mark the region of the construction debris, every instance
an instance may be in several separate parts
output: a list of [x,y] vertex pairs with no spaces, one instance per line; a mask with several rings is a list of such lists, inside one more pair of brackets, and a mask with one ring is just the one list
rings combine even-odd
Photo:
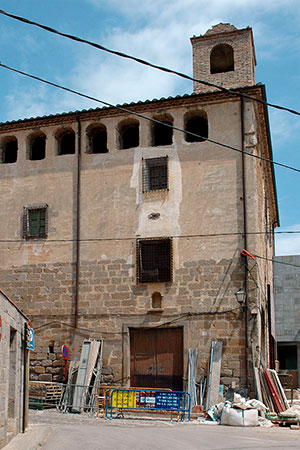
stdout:
[[222,341],[212,341],[211,346],[210,360],[209,369],[208,383],[206,401],[206,409],[208,409],[212,406],[217,403],[219,399],[220,381],[221,368],[222,354]]
[[61,410],[79,413],[83,411],[95,410],[97,401],[96,394],[100,385],[102,370],[102,362],[103,340],[90,340],[92,339],[83,341],[79,365],[77,361],[70,364],[68,382],[66,386],[59,406]]
[[51,408],[56,407],[56,405],[59,401],[61,397],[63,388],[63,383],[52,382],[34,381],[29,381],[29,407],[32,409],[38,409]]
[[199,405],[197,393],[197,384],[196,380],[197,376],[197,372],[199,356],[199,352],[198,349],[189,349],[188,352],[188,389],[187,389],[191,396],[191,406],[193,407]]
[[259,424],[258,419],[258,411],[266,411],[266,406],[261,402],[255,399],[247,400],[238,394],[234,394],[233,402],[226,401],[225,403],[221,403],[217,404],[210,408],[207,412],[208,416],[214,421],[220,423],[221,425],[240,426],[256,426]]

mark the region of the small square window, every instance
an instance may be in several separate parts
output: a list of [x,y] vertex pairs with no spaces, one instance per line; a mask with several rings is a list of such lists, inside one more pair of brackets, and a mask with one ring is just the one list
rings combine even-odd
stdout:
[[34,206],[25,208],[24,212],[23,221],[23,235],[25,239],[43,239],[47,237],[47,206]]
[[168,282],[172,281],[172,241],[168,238],[162,238],[158,239],[153,239],[137,240],[137,283]]
[[146,159],[143,160],[143,192],[161,190],[168,190],[168,156],[162,157]]

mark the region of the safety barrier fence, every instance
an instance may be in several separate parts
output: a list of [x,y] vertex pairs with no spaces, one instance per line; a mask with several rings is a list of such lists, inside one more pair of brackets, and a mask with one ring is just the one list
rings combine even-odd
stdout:
[[[101,385],[98,389],[97,396],[97,417],[99,417],[99,413],[101,408],[103,411],[103,416],[105,419],[106,407],[106,393],[109,391],[117,389],[120,390],[137,390],[150,389],[150,388],[140,387],[127,387],[114,385],[114,386],[105,385]],[[151,388],[152,392],[153,391],[158,391],[156,390],[165,391],[172,391],[172,389],[168,388]],[[112,405],[111,404],[111,396],[108,396],[108,406]]]
[[119,389],[111,389],[106,392],[105,397],[105,418],[113,419],[113,411],[120,411],[147,412],[176,412],[182,416],[182,420],[185,420],[185,415],[188,414],[188,420],[190,420],[191,401],[191,397],[189,393],[184,391],[172,391],[149,389],[126,389],[123,388]]

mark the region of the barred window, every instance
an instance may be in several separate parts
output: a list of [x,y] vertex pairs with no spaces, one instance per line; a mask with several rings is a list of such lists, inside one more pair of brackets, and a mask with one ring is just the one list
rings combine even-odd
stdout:
[[26,239],[45,239],[47,236],[47,205],[43,205],[41,206],[32,206],[24,208],[23,223],[23,237]]
[[166,282],[172,281],[172,242],[170,238],[162,238],[158,239],[153,239],[137,240],[137,283]]
[[168,189],[168,156],[162,157],[146,159],[143,159],[143,192],[158,190],[164,190]]

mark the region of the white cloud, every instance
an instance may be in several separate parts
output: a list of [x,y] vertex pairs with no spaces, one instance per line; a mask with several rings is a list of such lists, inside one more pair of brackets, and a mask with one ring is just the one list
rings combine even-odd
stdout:
[[[287,255],[291,255],[300,254],[300,233],[298,234],[279,234],[275,235],[275,256]],[[289,227],[285,227],[285,231],[300,231],[300,224],[295,224]]]
[[[230,21],[237,27],[248,26],[254,18],[263,17],[264,12],[273,12],[283,5],[281,0],[243,0],[212,0],[209,4],[203,0],[173,0],[154,0],[150,2],[111,0],[107,2],[103,0],[85,0],[89,4],[107,11],[118,16],[125,17],[123,21],[118,18],[118,27],[107,30],[105,36],[102,30],[89,29],[89,38],[106,46],[188,74],[192,74],[192,64],[190,36],[205,33],[213,24]],[[102,52],[84,45],[73,44],[75,59],[70,60],[69,68],[60,84],[102,99],[114,104],[155,98],[192,92],[192,82],[185,81],[174,75],[169,75],[122,58]],[[51,113],[96,106],[100,105],[75,96],[54,92],[53,88],[27,90],[26,92],[18,91],[8,97],[9,114],[11,118]],[[258,35],[260,46],[268,51],[268,47],[265,37],[266,27],[258,18],[259,31]],[[297,0],[285,0],[285,11],[296,6]],[[281,136],[289,129],[277,123],[275,128]],[[30,41],[26,41],[26,49],[30,47]],[[33,100],[29,100],[32,93]],[[53,75],[48,77],[53,80]]]
[[[86,2],[98,8],[123,17],[123,23],[118,28],[110,29],[105,38],[105,46],[109,47],[188,74],[192,74],[191,46],[189,40],[191,36],[205,33],[211,26],[220,22],[230,22],[239,28],[251,25],[257,24],[257,38],[260,51],[272,55],[270,51],[270,41],[273,49],[283,45],[287,46],[291,38],[278,36],[272,26],[266,26],[264,14],[270,14],[282,9],[282,0],[243,0],[211,0],[208,5],[207,0],[175,0],[171,2],[167,0],[154,0],[150,2],[140,2],[140,0],[128,0],[124,2],[117,0],[110,0],[109,3],[103,0],[86,0]],[[147,69],[137,64],[93,50],[87,52],[85,47],[85,56],[81,55],[71,78],[72,84],[76,85],[80,90],[86,90],[111,102],[120,103],[192,92],[192,83],[184,84],[185,92],[181,78],[171,75],[167,75],[152,69]],[[298,4],[298,0],[285,0],[284,12],[292,12]],[[103,35],[94,36],[90,39],[103,43]]]
[[[298,117],[288,114],[284,111],[274,110],[276,109],[270,109],[270,125],[272,138],[274,142],[276,142],[277,148],[281,145],[292,138],[296,138],[297,135],[299,135],[299,121]],[[279,147],[278,151],[281,149]]]

